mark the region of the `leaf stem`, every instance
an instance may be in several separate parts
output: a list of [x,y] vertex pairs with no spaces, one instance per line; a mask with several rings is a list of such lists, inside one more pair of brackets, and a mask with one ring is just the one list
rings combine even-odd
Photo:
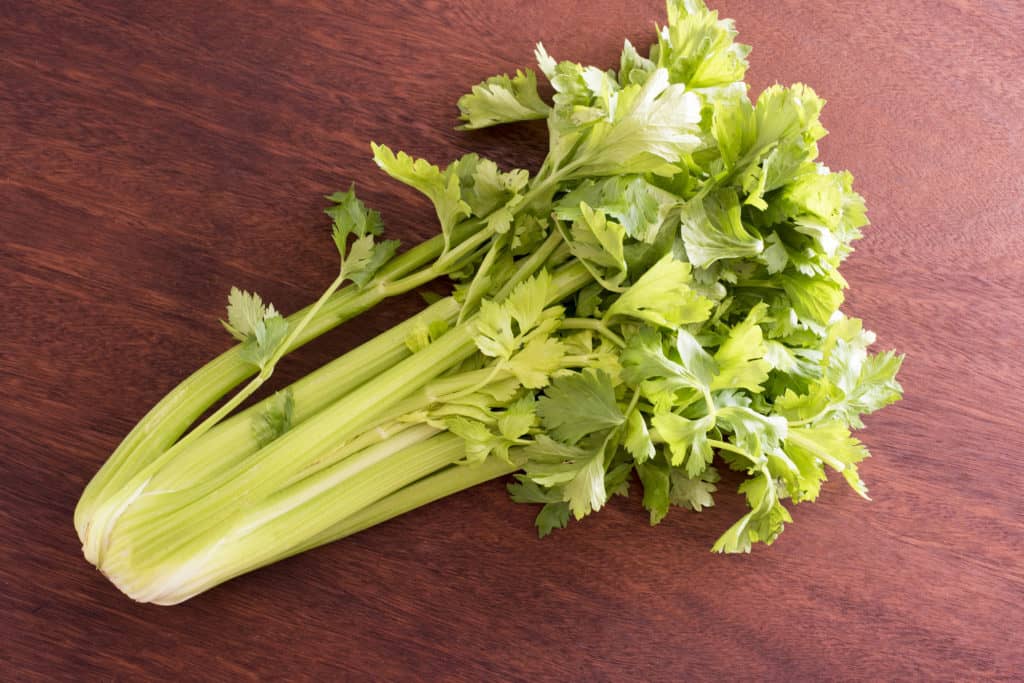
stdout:
[[516,271],[495,295],[495,300],[500,302],[506,298],[515,286],[539,270],[554,253],[561,242],[561,237],[556,231],[552,231],[541,246],[526,257],[518,260]]
[[519,466],[508,463],[496,457],[490,457],[482,463],[473,465],[452,465],[417,481],[381,499],[286,551],[271,562],[344,538],[440,499],[490,480],[510,474],[518,470]]
[[717,410],[711,392],[708,386],[702,385],[700,388],[710,416],[716,416]]
[[260,369],[259,373],[231,398],[193,429],[179,442],[182,448],[200,438],[211,428],[219,423],[265,383],[272,375],[277,364],[288,349],[305,329],[327,301],[343,283],[345,278],[344,271],[339,274],[312,306],[307,309],[305,314],[278,345],[272,355]]
[[775,283],[767,280],[753,279],[738,282],[736,286],[739,287],[751,287],[767,289],[783,289],[778,283]]
[[790,427],[798,427],[815,422],[827,415],[832,410],[832,406],[830,405],[824,408],[812,417],[794,421],[789,421],[788,423]]
[[726,441],[714,439],[708,439],[708,444],[713,447],[723,450],[726,450],[740,455],[756,464],[758,461],[745,450]]
[[[228,506],[237,513],[188,538],[185,543],[167,543],[173,538],[157,519],[146,519],[129,534],[121,536],[103,566],[104,573],[123,591],[135,599],[160,604],[175,604],[228,579],[267,563],[295,544],[294,539],[306,539],[327,529],[385,496],[441,469],[462,457],[465,450],[461,438],[448,434],[433,435],[437,430],[424,427],[405,432],[275,494],[261,499],[250,507]],[[187,519],[197,519],[201,512],[192,511]]]
[[583,329],[595,331],[611,341],[621,348],[625,348],[626,342],[609,328],[602,321],[588,318],[567,318],[562,321],[561,327],[564,329]]

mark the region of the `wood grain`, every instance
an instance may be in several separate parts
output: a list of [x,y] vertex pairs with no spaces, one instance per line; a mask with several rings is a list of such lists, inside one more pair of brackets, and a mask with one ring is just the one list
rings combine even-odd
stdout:
[[[1020,391],[1024,383],[1024,144],[1024,6],[1013,0],[880,3],[722,0],[716,4],[752,45],[754,91],[774,82],[807,81],[828,99],[823,157],[831,166],[851,168],[870,206],[873,226],[846,267],[850,310],[878,332],[881,346],[905,350],[905,401],[871,418],[864,437],[875,456],[863,469],[874,499],[869,505],[833,481],[817,504],[800,506],[781,541],[748,557],[719,557],[706,551],[743,505],[732,495],[701,515],[676,513],[652,529],[635,496],[541,543],[534,538],[531,509],[510,503],[498,482],[458,495],[345,541],[258,571],[173,609],[132,604],[82,560],[70,520],[83,485],[148,405],[228,343],[216,322],[232,283],[258,290],[289,311],[311,300],[331,277],[334,259],[325,239],[321,195],[355,179],[364,198],[382,211],[392,233],[412,243],[434,231],[425,203],[374,170],[367,149],[372,139],[442,162],[472,148],[513,164],[536,165],[545,151],[542,125],[463,135],[452,130],[455,99],[484,76],[528,64],[537,39],[558,57],[612,66],[624,36],[644,46],[664,12],[659,2],[322,2],[228,3],[0,2],[0,291],[4,341],[0,355],[0,679],[298,679],[597,680],[1020,679],[1024,597]],[[417,308],[410,297],[318,342],[283,369],[285,379],[296,377]]]

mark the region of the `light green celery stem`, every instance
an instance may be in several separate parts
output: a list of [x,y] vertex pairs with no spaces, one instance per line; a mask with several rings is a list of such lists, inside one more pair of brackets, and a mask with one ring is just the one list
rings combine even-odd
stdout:
[[503,301],[515,286],[540,269],[547,261],[562,242],[561,234],[555,229],[539,247],[519,262],[516,270],[494,297],[496,301]]
[[622,338],[607,327],[602,321],[589,318],[566,318],[561,323],[561,329],[578,329],[595,331],[608,339],[621,348],[625,347],[626,343]]
[[275,558],[271,562],[329,543],[354,534],[427,504],[490,480],[511,474],[521,468],[494,456],[477,465],[453,465],[417,481],[381,499],[319,533]]
[[[236,345],[193,373],[172,390],[140,420],[88,484],[75,510],[75,523],[80,540],[84,540],[86,526],[98,502],[109,492],[118,490],[129,479],[177,440],[194,420],[232,388],[256,373],[258,368],[241,357],[241,345]],[[379,286],[406,276],[438,258],[443,248],[443,241],[439,235],[398,256],[383,268],[371,284],[362,290],[350,286],[338,292],[329,299],[287,350],[298,348],[396,292],[391,292]],[[305,308],[288,317],[290,323],[303,319],[309,309]]]
[[[80,539],[84,542],[85,531],[95,505],[110,491],[118,491],[127,480],[178,439],[195,419],[233,387],[256,373],[257,368],[241,358],[240,349],[236,346],[218,357],[183,381],[142,418],[88,484],[75,510],[75,523]],[[283,353],[289,352],[377,303],[384,298],[405,291],[442,275],[490,238],[491,230],[481,230],[446,253],[445,236],[438,235],[400,255],[384,267],[363,291],[350,287],[334,294]],[[384,286],[417,270],[434,260],[438,260],[424,278],[399,291],[390,291]],[[557,186],[558,178],[543,171],[527,196],[532,200]],[[310,306],[287,318],[291,324],[303,319]]]
[[[557,273],[552,289],[556,291],[548,303],[553,303],[561,300],[590,281],[589,272],[583,267],[570,266]],[[457,391],[466,386],[476,386],[477,378],[485,370],[466,373],[459,377],[444,377],[426,385],[430,390],[423,392],[424,405],[446,393]],[[301,500],[307,495],[302,493],[305,486],[314,485],[316,480],[323,475],[321,471],[309,476],[296,483],[290,483],[287,489],[291,492],[299,492],[296,499]],[[329,468],[336,464],[325,458],[318,458],[318,462]],[[435,345],[445,340],[444,336]],[[395,404],[400,404],[404,401],[395,401]],[[280,492],[271,496],[281,496]],[[292,493],[292,499],[296,498],[296,494]],[[455,334],[457,330],[449,334]]]
[[[436,256],[441,247],[437,240],[432,239],[395,259],[400,262],[404,258],[413,265],[423,258],[437,256],[436,261],[429,267],[410,274],[407,262],[399,269],[390,264],[364,288],[352,291],[352,300],[347,303],[347,308],[338,319],[325,321],[319,313],[306,321],[305,315],[322,304],[317,302],[288,318],[290,324],[300,321],[303,333],[291,336],[287,347],[277,355],[283,356],[317,334],[310,335],[309,330],[314,329],[314,322],[319,320],[324,331],[376,305],[386,298],[406,292],[448,273],[450,269],[456,268],[493,236],[493,229],[482,229],[471,235],[449,251]],[[102,499],[107,491],[119,491],[125,485],[123,480],[139,470],[137,465],[126,475],[122,470],[114,474],[113,478],[121,477],[121,481],[109,482],[95,497]],[[149,461],[155,456],[149,453],[144,456],[137,456],[125,452],[123,460],[129,463],[138,463],[144,457]],[[422,252],[413,260],[409,255],[415,252]],[[213,399],[204,406],[208,407],[217,399]],[[329,308],[324,303],[320,312]],[[187,425],[175,434],[180,435]],[[80,517],[76,513],[76,526]],[[254,366],[249,374],[256,372]],[[85,532],[80,528],[80,537]]]
[[[428,347],[377,376],[373,381],[356,389],[232,467],[184,489],[165,491],[140,486],[102,503],[97,512],[104,533],[90,535],[84,548],[87,559],[103,569],[107,549],[126,539],[123,529],[137,525],[141,519],[158,538],[153,550],[138,550],[144,554],[160,555],[188,543],[191,538],[218,524],[240,507],[251,506],[272,493],[286,481],[362,431],[361,426],[390,404],[445,370],[456,365],[476,350],[469,330],[457,328]],[[430,369],[425,372],[419,367],[420,362]]]
[[[286,433],[262,450],[269,451],[254,466],[243,473],[240,481],[233,483],[238,492],[250,499],[256,499],[271,492],[282,483],[282,477],[304,469],[302,461],[321,459],[333,446],[359,434],[378,417],[476,352],[474,323],[470,321],[453,329],[422,350],[383,373],[366,385],[356,389],[299,427]],[[548,303],[557,303],[591,280],[583,266],[573,265],[558,271],[553,279]],[[294,453],[303,453],[302,458],[296,458]]]
[[281,489],[291,486],[361,451],[397,437],[404,432],[425,423],[423,422],[394,420],[366,430],[357,436],[345,442],[322,457],[308,464],[306,469],[298,471],[286,480],[282,481]]
[[[491,480],[508,475],[520,469],[518,465],[511,464],[492,456],[482,463],[471,465],[456,464],[447,466],[379,499],[315,535],[266,559],[259,565],[246,570],[250,571],[352,535],[428,504]],[[460,455],[464,452],[460,443],[458,447]]]
[[511,376],[511,371],[503,371],[495,375],[491,367],[481,369],[461,372],[436,379],[388,409],[366,424],[364,429],[371,430],[414,413],[428,409],[434,403],[444,400],[446,396],[464,391],[480,384],[486,380],[504,379]]
[[112,553],[103,571],[123,591],[137,600],[162,604],[175,604],[233,577],[261,566],[299,538],[317,533],[384,496],[461,458],[464,451],[461,439],[451,434],[430,435],[432,428],[423,427],[367,450],[303,482],[299,490],[286,490],[239,514],[222,526],[154,562],[148,561],[152,556],[138,551],[131,545]]
[[[289,486],[314,473],[319,469],[328,467],[363,449],[393,437],[402,431],[415,425],[418,421],[405,421],[401,419],[413,413],[426,410],[444,396],[477,385],[493,373],[488,369],[465,372],[435,380],[395,405],[389,410],[363,425],[363,432],[316,460],[284,482],[282,486]],[[503,377],[511,373],[502,373]]]
[[201,438],[211,429],[228,417],[247,399],[259,389],[272,375],[278,363],[331,296],[339,289],[346,279],[343,270],[308,310],[306,315],[294,323],[289,322],[285,336],[267,360],[260,363],[260,372],[237,391],[227,400],[222,403],[210,414],[199,423],[192,427],[189,431],[176,445],[183,448]]
[[[451,324],[457,317],[461,306],[451,297],[446,297],[412,317],[298,380],[284,390],[291,393],[294,406],[290,428],[294,428],[331,403],[412,354],[404,342],[418,326],[442,319]],[[157,490],[173,490],[199,481],[229,467],[259,450],[261,446],[255,427],[276,398],[271,396],[219,424],[203,437],[180,451],[180,442],[166,451],[153,465],[155,469],[147,487]]]
[[[231,470],[188,490],[170,493],[151,492],[132,502],[113,527],[108,541],[114,553],[114,546],[130,546],[137,555],[157,562],[161,557],[178,552],[207,531],[218,528],[239,509],[258,505],[297,473],[303,471],[346,441],[362,433],[366,424],[477,351],[473,339],[476,324],[470,321],[447,333],[427,347],[336,402],[294,429],[286,433]],[[591,280],[583,265],[573,264],[557,271],[552,280],[550,302],[561,301]],[[121,532],[134,526],[140,533]],[[106,560],[99,564],[106,571]]]
[[[188,443],[178,442],[162,453],[123,485],[122,493],[100,501],[88,521],[83,543],[83,553],[90,562],[99,565],[113,525],[132,501],[144,493],[160,495],[147,499],[147,503],[165,502],[164,512],[168,513],[189,503],[190,497],[171,495],[183,488],[194,487],[193,494],[200,493],[202,482],[214,480],[261,448],[253,428],[261,412],[273,398],[271,397],[217,426],[201,438]],[[412,354],[405,346],[405,339],[417,326],[439,317],[453,321],[461,306],[449,296],[426,310],[301,379],[291,387],[294,405],[293,424],[297,425],[349,391],[365,383]]]
[[[218,526],[238,509],[256,505],[299,472],[307,469],[345,441],[359,435],[367,422],[444,371],[455,366],[476,351],[470,326],[461,326],[452,330],[430,345],[381,374],[371,382],[356,389],[266,446],[234,467],[191,488],[173,492],[151,491],[140,496],[118,515],[104,544],[113,547],[119,542],[130,541],[139,554],[157,556],[171,552],[207,530]],[[143,547],[133,535],[119,531],[138,524],[141,519],[147,536],[153,539],[152,548]],[[100,568],[106,567],[104,551],[100,556]]]

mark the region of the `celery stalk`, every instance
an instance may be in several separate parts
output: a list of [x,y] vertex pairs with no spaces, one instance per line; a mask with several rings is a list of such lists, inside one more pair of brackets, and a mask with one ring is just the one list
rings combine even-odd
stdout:
[[[75,525],[80,539],[84,544],[88,526],[97,506],[114,491],[123,487],[128,480],[175,442],[200,415],[232,388],[257,372],[257,368],[242,358],[241,345],[236,345],[193,373],[170,392],[141,419],[88,484],[75,510]],[[285,351],[294,350],[371,307],[385,298],[402,292],[387,288],[388,283],[410,274],[437,258],[443,248],[443,240],[438,236],[420,244],[399,256],[381,270],[377,278],[379,285],[361,290],[353,286],[342,289],[327,301],[303,331]],[[310,307],[289,316],[290,321],[303,319]]]
[[[224,580],[223,572],[245,572],[261,559],[277,556],[306,537],[322,532],[368,504],[464,456],[464,445],[454,436],[447,447],[456,451],[424,471],[421,463],[403,465],[401,484],[372,485],[373,499],[359,503],[363,498],[344,495],[347,472],[361,471],[372,453],[374,466],[392,468],[383,455],[437,432],[431,427],[407,429],[337,463],[329,456],[342,445],[359,437],[373,420],[475,353],[475,319],[468,320],[423,349],[376,376],[372,382],[356,388],[244,460],[217,472],[206,472],[188,488],[167,490],[148,486],[149,481],[100,507],[96,518],[104,522],[103,533],[94,534],[92,551],[98,566],[130,596],[152,601],[186,599],[179,593],[150,593],[151,588],[140,588],[137,582],[152,583],[151,571],[165,563],[174,567],[175,581],[184,581],[181,567],[208,570],[209,562],[225,562],[226,566],[202,580],[217,583]],[[559,302],[591,279],[583,266],[575,263],[558,271],[553,278],[550,299]],[[315,524],[307,519],[291,527],[291,533],[268,537],[258,528],[265,525],[276,530],[291,513],[325,496],[342,502],[318,509]],[[224,545],[240,527],[264,541],[266,547],[240,558],[222,558]],[[448,389],[460,387],[459,381],[445,380]]]
[[[371,380],[412,353],[406,346],[406,340],[417,326],[439,319],[453,324],[459,312],[459,304],[449,296],[409,319],[298,380],[283,391],[290,392],[294,406],[290,428],[295,427],[353,389]],[[197,482],[249,456],[261,447],[256,428],[260,416],[271,409],[275,397],[269,397],[221,423],[201,439],[182,451],[175,452],[177,445],[168,450],[156,463],[166,462],[156,469],[148,485],[159,490],[180,488],[191,482]]]
[[477,465],[455,465],[434,473],[383,498],[305,541],[277,559],[296,554],[352,535],[427,504],[493,479],[505,476],[517,470],[520,466],[497,459],[489,459]]
[[162,548],[167,536],[157,535],[154,539],[152,527],[145,524],[136,527],[133,541],[143,540],[154,544],[140,552],[133,543],[114,545],[104,562],[103,571],[121,590],[134,599],[159,604],[175,604],[226,580],[264,564],[278,554],[284,540],[290,546],[296,535],[315,534],[392,492],[454,462],[463,455],[463,446],[459,438],[447,433],[423,439],[435,430],[424,428],[402,439],[386,442],[347,460],[334,470],[321,475],[313,497],[283,495],[268,500],[253,510],[242,510],[220,526],[168,551]]

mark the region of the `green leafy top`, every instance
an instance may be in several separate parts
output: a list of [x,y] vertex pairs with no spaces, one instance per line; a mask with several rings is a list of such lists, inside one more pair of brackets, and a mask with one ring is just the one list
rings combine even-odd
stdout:
[[[578,320],[545,302],[546,275],[524,283],[503,302],[483,296],[477,326],[478,349],[507,371],[531,348],[538,372],[532,378],[520,368],[519,386],[533,397],[512,440],[491,425],[469,440],[522,464],[524,469],[510,489],[515,500],[543,504],[537,523],[541,536],[601,507],[611,494],[626,491],[630,471],[636,471],[654,524],[674,505],[698,511],[713,504],[719,478],[715,462],[748,474],[740,488],[751,510],[717,541],[716,551],[744,552],[755,542],[772,543],[790,517],[783,503],[815,499],[828,467],[842,474],[861,495],[866,491],[855,469],[868,452],[849,430],[863,426],[860,417],[898,399],[902,391],[895,379],[901,356],[867,351],[874,337],[839,312],[846,284],[837,269],[868,220],[847,172],[831,172],[817,161],[823,102],[807,85],[771,86],[751,103],[743,80],[750,48],[735,42],[735,27],[697,0],[669,0],[667,23],[646,58],[626,41],[617,72],[554,59],[539,45],[536,60],[555,91],[551,107],[539,100],[532,71],[487,79],[459,102],[465,129],[547,116],[551,138],[550,155],[538,175],[517,192],[528,195],[542,185],[553,209],[548,227],[595,280],[570,305]],[[467,423],[454,428],[468,435]]]
[[495,76],[474,87],[471,93],[463,96],[458,103],[461,114],[460,118],[465,122],[459,129],[469,130],[482,128],[504,123],[546,118],[551,108],[538,96],[536,76],[534,72],[528,69],[518,71],[513,78],[506,75]]

